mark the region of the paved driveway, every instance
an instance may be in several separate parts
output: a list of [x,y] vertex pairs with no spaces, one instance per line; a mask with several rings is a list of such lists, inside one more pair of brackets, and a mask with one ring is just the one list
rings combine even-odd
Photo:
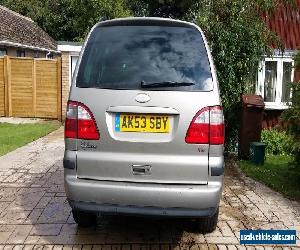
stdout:
[[[63,184],[63,169],[62,165],[63,149],[62,128],[48,136],[4,156],[0,158],[0,240],[1,248],[8,249],[40,249],[45,248],[56,249],[60,248],[77,249],[169,249],[189,248],[196,249],[227,249],[246,248],[238,245],[239,230],[246,228],[282,229],[287,228],[294,228],[300,231],[300,203],[291,201],[272,191],[268,188],[238,173],[230,162],[227,165],[224,194],[222,199],[218,227],[215,232],[204,235],[193,231],[192,223],[182,220],[156,220],[124,217],[106,218],[99,218],[98,228],[79,229],[73,221],[70,209],[66,201]],[[298,247],[300,243],[298,239]]]

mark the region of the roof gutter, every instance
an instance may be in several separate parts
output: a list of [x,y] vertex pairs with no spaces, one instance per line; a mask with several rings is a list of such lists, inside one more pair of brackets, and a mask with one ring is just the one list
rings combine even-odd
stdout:
[[80,53],[83,45],[62,45],[58,44],[58,51],[61,52],[75,52]]
[[59,54],[60,52],[60,51],[49,49],[33,46],[21,44],[20,43],[16,43],[8,41],[2,40],[1,42],[0,40],[0,45],[5,46],[15,47],[27,49],[37,50],[42,51],[55,53]]

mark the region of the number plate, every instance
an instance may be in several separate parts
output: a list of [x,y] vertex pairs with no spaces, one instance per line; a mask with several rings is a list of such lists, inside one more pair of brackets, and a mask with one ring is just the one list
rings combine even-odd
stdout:
[[154,133],[168,133],[169,131],[170,117],[168,116],[163,115],[143,114],[116,114],[115,119],[115,130],[119,132],[131,132]]

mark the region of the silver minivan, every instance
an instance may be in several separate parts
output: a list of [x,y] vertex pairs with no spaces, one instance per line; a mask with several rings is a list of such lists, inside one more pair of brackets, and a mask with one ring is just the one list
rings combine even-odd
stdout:
[[201,29],[194,24],[177,20],[158,18],[122,18],[98,23],[92,29],[83,47],[74,75],[69,97],[65,126],[65,149],[64,162],[66,194],[72,210],[74,219],[80,226],[87,226],[95,222],[97,214],[115,214],[181,217],[197,219],[199,227],[203,232],[212,232],[216,227],[218,218],[220,197],[222,192],[224,168],[223,146],[224,142],[224,121],[215,69],[207,42]]

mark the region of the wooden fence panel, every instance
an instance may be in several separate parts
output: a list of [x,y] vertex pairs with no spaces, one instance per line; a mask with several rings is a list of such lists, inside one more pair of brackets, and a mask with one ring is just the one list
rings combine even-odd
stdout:
[[37,60],[36,63],[36,117],[57,118],[57,113],[58,105],[57,98],[58,94],[57,77],[58,72],[57,65],[57,61],[51,60]]
[[34,60],[32,59],[10,58],[10,84],[9,82],[10,88],[8,94],[9,101],[10,105],[10,116],[19,117],[34,117],[33,94],[33,78],[34,80],[33,70]]
[[0,116],[5,116],[5,90],[4,73],[4,58],[0,58]]
[[27,117],[48,118],[61,120],[61,59],[52,60],[48,59],[18,58],[5,56],[4,58],[0,58],[0,116]]

